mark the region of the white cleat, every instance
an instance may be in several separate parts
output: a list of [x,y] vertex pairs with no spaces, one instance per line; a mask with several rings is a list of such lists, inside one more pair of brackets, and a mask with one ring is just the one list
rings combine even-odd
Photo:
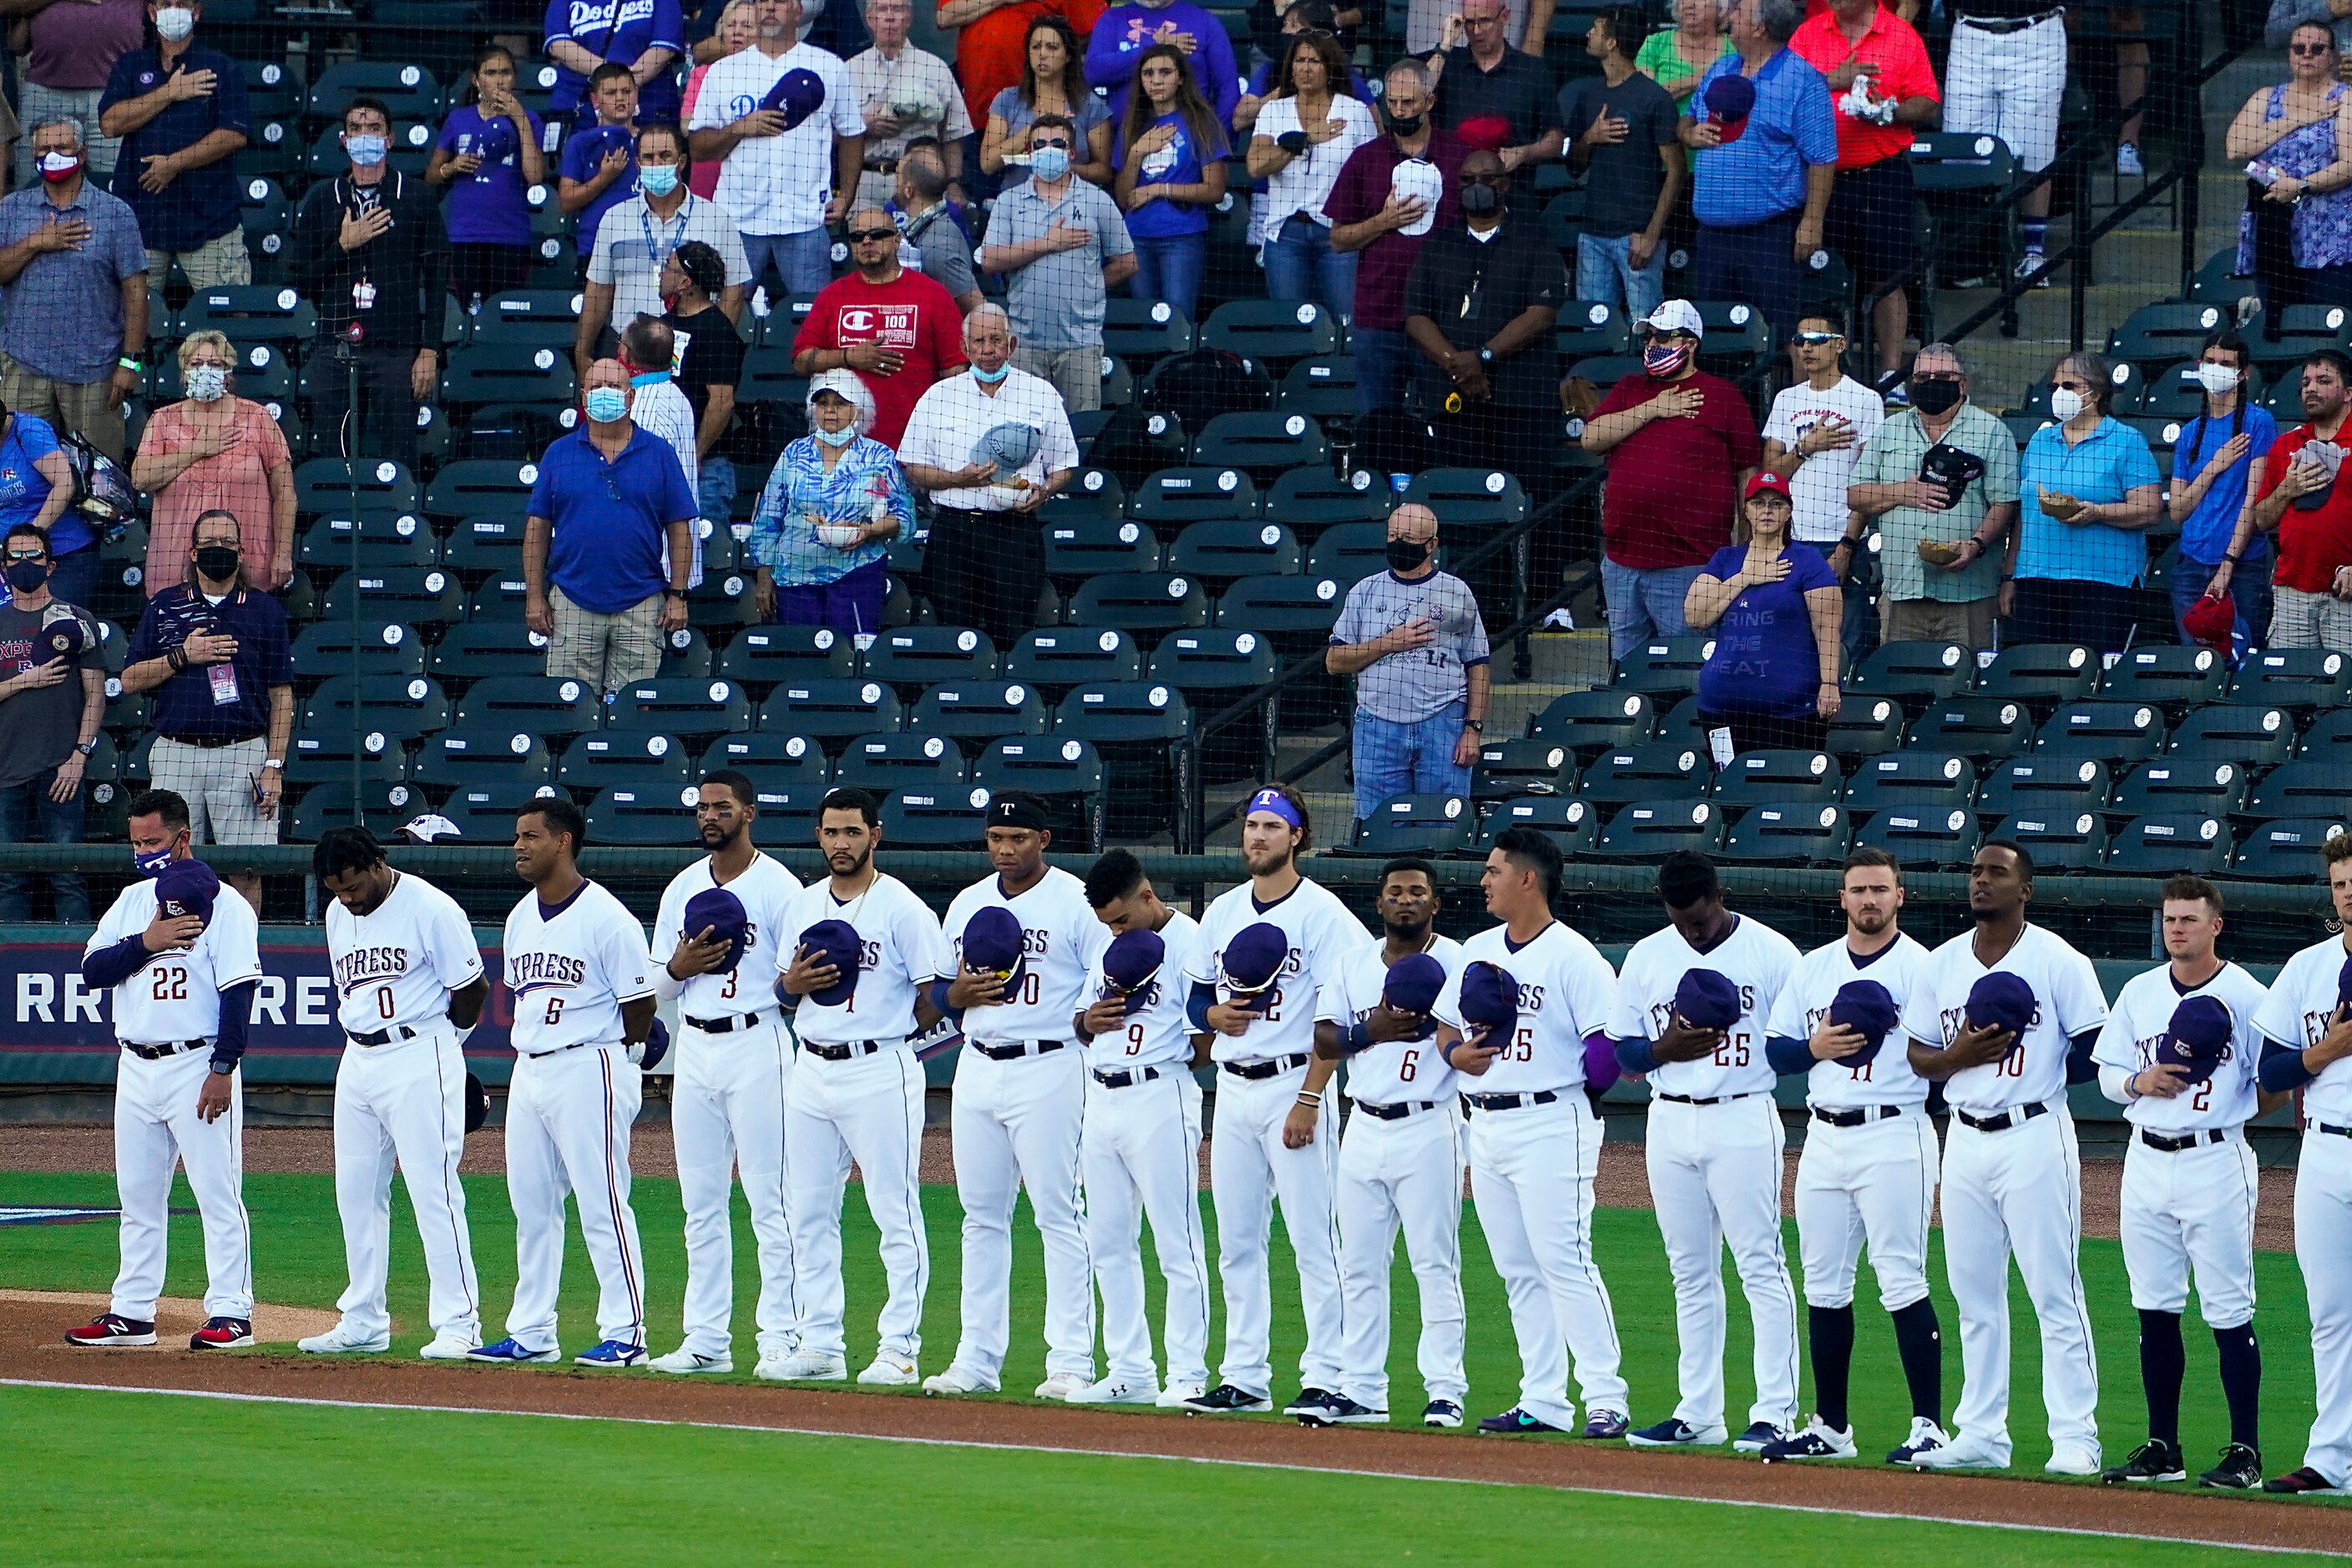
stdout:
[[1908,1436],[1904,1442],[1887,1454],[1886,1462],[1892,1466],[1918,1465],[1927,1455],[1941,1449],[1951,1442],[1950,1436],[1935,1420],[1915,1415]]
[[1206,1384],[1199,1382],[1177,1383],[1171,1382],[1153,1403],[1160,1408],[1182,1408],[1187,1401],[1202,1397],[1206,1392]]
[[444,1331],[418,1350],[418,1358],[430,1361],[462,1361],[479,1346],[478,1333],[460,1331]]
[[922,1384],[923,1391],[927,1395],[957,1395],[996,1393],[1000,1390],[996,1383],[982,1379],[976,1373],[952,1363],[946,1371],[925,1379]]
[[1091,1375],[1057,1373],[1050,1375],[1034,1389],[1034,1398],[1072,1403],[1079,1392],[1091,1388],[1096,1384]]
[[681,1346],[678,1350],[654,1359],[647,1363],[652,1370],[675,1374],[725,1374],[734,1371],[730,1354],[706,1355]]
[[921,1381],[916,1362],[890,1355],[886,1352],[878,1355],[871,1363],[858,1373],[856,1381],[861,1384],[883,1386],[911,1385]]
[[317,1355],[365,1354],[383,1353],[390,1349],[390,1338],[372,1339],[357,1334],[340,1321],[334,1327],[321,1333],[298,1341],[298,1349],[304,1353]]
[[1097,1382],[1079,1385],[1064,1396],[1066,1402],[1075,1405],[1156,1405],[1162,1397],[1153,1379],[1135,1380],[1114,1373]]
[[763,1380],[782,1382],[822,1381],[845,1381],[848,1375],[845,1359],[840,1355],[797,1352],[782,1357],[764,1357],[755,1365],[754,1375]]
[[2086,1477],[2099,1475],[2102,1466],[2102,1454],[2096,1444],[2067,1442],[2058,1444],[2044,1467],[2045,1472],[2059,1475]]
[[1920,1455],[1912,1462],[1921,1471],[1957,1469],[2006,1469],[2011,1463],[2011,1446],[2007,1439],[1990,1439],[1965,1432],[1947,1445]]

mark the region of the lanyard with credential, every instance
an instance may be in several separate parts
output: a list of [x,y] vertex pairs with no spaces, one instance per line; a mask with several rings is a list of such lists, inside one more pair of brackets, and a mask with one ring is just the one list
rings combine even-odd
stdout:
[[677,237],[672,240],[668,224],[661,228],[662,243],[657,247],[655,229],[650,220],[650,205],[641,200],[638,206],[641,228],[655,271],[659,272],[685,241],[695,198],[690,192],[680,206],[677,219]]

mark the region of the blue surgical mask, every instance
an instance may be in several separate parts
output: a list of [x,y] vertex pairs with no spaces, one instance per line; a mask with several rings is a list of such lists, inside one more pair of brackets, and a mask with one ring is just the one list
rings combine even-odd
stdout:
[[666,196],[677,190],[679,181],[680,170],[676,165],[653,165],[640,164],[638,172],[639,184],[646,193],[656,196]]
[[625,417],[627,411],[627,395],[621,388],[599,387],[588,391],[584,401],[587,417],[593,422],[601,424],[617,421]]
[[822,443],[837,447],[845,447],[856,439],[856,430],[854,423],[837,431],[829,431],[819,426],[812,426],[812,432]]
[[1004,380],[1011,367],[1009,362],[1004,365],[1001,366],[992,373],[982,369],[975,363],[971,368],[971,374],[984,384],[993,385]]
[[354,166],[370,167],[383,163],[388,154],[389,138],[370,133],[346,135],[345,140],[346,151]]
[[667,371],[653,371],[634,374],[631,379],[631,386],[639,387],[665,383],[671,379]]
[[1031,156],[1031,168],[1034,177],[1047,182],[1058,181],[1068,173],[1070,166],[1070,154],[1067,149],[1058,146],[1046,146],[1034,150]]
[[135,868],[142,876],[149,878],[159,876],[162,870],[171,864],[174,857],[170,847],[152,851],[135,852],[133,857]]

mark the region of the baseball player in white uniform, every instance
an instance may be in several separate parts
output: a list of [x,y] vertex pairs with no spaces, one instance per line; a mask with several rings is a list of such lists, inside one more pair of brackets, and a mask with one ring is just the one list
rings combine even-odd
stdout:
[[1849,1376],[1855,1332],[1853,1300],[1860,1253],[1866,1241],[1882,1305],[1892,1318],[1913,1412],[1908,1436],[1887,1457],[1902,1465],[1950,1440],[1942,1427],[1941,1332],[1924,1269],[1939,1163],[1937,1134],[1926,1109],[1928,1084],[1912,1070],[1899,1021],[1927,950],[1898,928],[1904,895],[1898,862],[1885,850],[1864,847],[1848,856],[1842,872],[1840,904],[1846,916],[1845,936],[1806,954],[1777,1000],[1768,1023],[1767,1055],[1777,1074],[1806,1076],[1809,1121],[1796,1176],[1795,1200],[1816,1400],[1815,1415],[1803,1429],[1762,1449],[1764,1460],[1853,1458],[1857,1450],[1849,1418]]
[[629,1131],[642,1102],[642,1077],[629,1047],[657,1039],[652,962],[644,928],[611,891],[580,875],[575,863],[585,824],[577,805],[549,796],[518,814],[514,854],[518,874],[531,887],[507,918],[502,943],[507,983],[512,996],[514,1063],[504,1122],[508,1183],[517,1226],[518,1280],[505,1339],[470,1352],[471,1359],[501,1363],[559,1361],[557,1299],[564,1247],[566,1193],[577,1198],[581,1227],[599,1283],[599,1342],[574,1357],[575,1365],[621,1369],[645,1361],[645,1274],[637,1226],[630,1201]]
[[2042,1338],[2043,1396],[2053,1452],[2044,1468],[2053,1473],[2094,1476],[2102,1467],[2095,1419],[2096,1366],[2078,1257],[2081,1229],[2080,1155],[2065,1093],[2068,1083],[2093,1077],[2088,1053],[2108,1012],[2092,963],[2053,933],[2027,921],[2033,867],[2027,850],[2006,840],[1988,840],[1973,857],[1969,905],[1975,927],[1934,949],[1903,1016],[1912,1065],[1923,1077],[1944,1081],[1953,1115],[1945,1150],[1941,1202],[1948,1277],[1959,1315],[1964,1383],[1952,1442],[1914,1458],[1919,1468],[2003,1468],[2011,1462],[2008,1263],[2012,1251],[2037,1316]]
[[[1183,974],[1198,936],[1197,922],[1162,902],[1130,851],[1112,848],[1088,870],[1084,893],[1111,939],[1089,965],[1076,1031],[1084,1047],[1088,1078],[1081,1151],[1089,1250],[1100,1294],[1107,1373],[1099,1382],[1069,1396],[1072,1403],[1177,1405],[1207,1392],[1208,1269],[1198,1193],[1198,1158],[1203,1120]],[[1165,1288],[1164,1344],[1168,1374],[1163,1391],[1155,1375],[1139,1243],[1140,1221],[1148,1216]]]
[[1656,879],[1671,923],[1632,947],[1620,973],[1612,1032],[1624,1072],[1649,1075],[1652,1093],[1645,1147],[1647,1173],[1677,1295],[1679,1402],[1673,1416],[1625,1435],[1635,1447],[1711,1446],[1725,1442],[1723,1362],[1727,1312],[1719,1255],[1727,1241],[1751,1312],[1756,1398],[1735,1447],[1753,1453],[1792,1431],[1797,1410],[1799,1354],[1794,1291],[1785,1263],[1780,1211],[1785,1138],[1772,1093],[1775,1075],[1764,1051],[1767,1019],[1800,958],[1793,943],[1758,921],[1727,910],[1713,863],[1693,851],[1665,856]]
[[912,890],[872,864],[880,837],[876,799],[860,789],[828,793],[818,812],[818,842],[831,875],[797,896],[780,943],[782,991],[802,1046],[784,1118],[786,1174],[801,1303],[797,1349],[760,1373],[782,1382],[846,1378],[840,1212],[852,1160],[861,1173],[887,1281],[877,1356],[857,1376],[862,1384],[908,1385],[919,1382],[921,1316],[929,1265],[918,1174],[924,1115],[924,1075],[914,1040],[940,1018],[929,987],[955,970],[939,923]]
[[2199,1478],[2206,1487],[2250,1490],[2263,1480],[2259,1430],[2261,1363],[2254,1330],[2253,1224],[2259,1191],[2256,1161],[2242,1131],[2246,1121],[2286,1099],[2263,1095],[2257,1083],[2262,1038],[2256,1021],[2268,992],[2243,969],[2219,957],[2215,946],[2223,926],[2221,894],[2202,878],[2169,878],[2161,889],[2159,921],[2169,963],[2137,975],[2121,988],[2093,1052],[2104,1093],[2124,1106],[2132,1131],[2122,1183],[2120,1225],[2123,1251],[2138,1320],[2141,1371],[2149,1419],[2147,1439],[2105,1476],[2109,1482],[2186,1480],[2179,1423],[2185,1356],[2181,1326],[2193,1269],[2201,1314],[2213,1333],[2231,1431],[2218,1465]]
[[2266,1044],[2259,1078],[2263,1089],[2283,1094],[2301,1089],[2304,1132],[2294,1194],[2294,1244],[2309,1301],[2317,1408],[2301,1468],[2266,1481],[2265,1492],[2336,1495],[2352,1487],[2352,835],[2332,836],[2321,849],[2336,919],[2345,931],[2296,952],[2275,978],[2255,1019]]
[[251,1345],[253,1295],[249,1223],[242,1197],[242,1085],[238,1068],[260,970],[255,910],[191,853],[190,818],[185,800],[171,791],[148,791],[130,803],[127,832],[141,877],[125,887],[86,944],[81,976],[90,989],[110,991],[111,1019],[120,1044],[114,1121],[121,1260],[108,1312],[66,1336],[72,1343],[97,1347],[153,1345],[156,1303],[164,1280],[169,1197],[175,1163],[184,1167],[200,1210],[207,1259],[206,1323],[191,1336],[191,1349],[234,1349]]
[[1343,1302],[1342,1381],[1334,1404],[1300,1418],[1307,1425],[1385,1424],[1389,1418],[1390,1284],[1400,1227],[1418,1288],[1421,1322],[1417,1362],[1426,1398],[1424,1425],[1458,1427],[1467,1390],[1459,1231],[1463,1179],[1461,1125],[1454,1073],[1440,1058],[1433,1015],[1438,994],[1458,968],[1461,944],[1434,931],[1440,902],[1434,869],[1423,860],[1392,860],[1382,871],[1376,900],[1385,940],[1360,946],[1338,963],[1321,989],[1316,1039],[1318,1057],[1344,1062],[1349,1113],[1340,1140],[1335,1210],[1340,1232]]
[[1087,973],[1111,939],[1088,903],[1079,879],[1044,861],[1052,838],[1043,802],[1021,792],[1003,792],[988,803],[983,834],[994,872],[956,896],[942,924],[955,963],[951,978],[934,987],[936,1002],[964,1031],[951,1103],[953,1163],[962,1214],[961,1337],[950,1367],[923,1384],[929,1394],[996,1391],[1008,1345],[1013,1218],[1016,1194],[1025,1186],[1043,1250],[1045,1277],[1046,1374],[1035,1397],[1062,1400],[1094,1384],[1093,1289],[1079,1193],[1080,1135],[1086,1098],[1084,1058],[1069,1026],[1085,1005]]
[[478,1020],[489,988],[469,921],[454,899],[415,874],[394,871],[369,829],[355,826],[328,829],[313,850],[313,873],[327,894],[326,935],[345,1047],[336,1073],[334,1112],[336,1189],[351,1275],[335,1327],[299,1342],[309,1354],[375,1353],[389,1349],[391,1322],[387,1303],[391,1186],[395,1163],[404,1175],[428,1269],[431,1339],[418,1353],[427,1360],[460,1360],[479,1344],[480,1302],[458,1167],[464,1152],[467,1073],[461,1040]]
[[[1481,1432],[1503,1435],[1575,1431],[1576,1408],[1566,1394],[1571,1356],[1585,1410],[1582,1436],[1610,1440],[1626,1434],[1629,1400],[1611,1299],[1594,1257],[1591,1235],[1595,1180],[1603,1136],[1597,1101],[1619,1076],[1609,1032],[1617,977],[1584,936],[1553,917],[1563,859],[1555,841],[1532,828],[1517,826],[1498,835],[1481,878],[1486,910],[1502,923],[1467,940],[1437,1008],[1440,1054],[1454,1065],[1469,1110],[1467,1149],[1473,1197],[1493,1260],[1506,1285],[1522,1369],[1518,1399],[1510,1409],[1479,1422]],[[1473,962],[1496,967],[1514,980],[1516,1023],[1506,1037],[1476,1036],[1464,1005],[1465,968]]]
[[793,1351],[799,1312],[784,1172],[783,1119],[793,1065],[793,1042],[774,992],[782,934],[802,884],[781,862],[759,850],[753,840],[757,793],[744,773],[724,769],[705,775],[698,791],[697,832],[709,854],[677,875],[663,893],[653,932],[656,995],[677,1001],[679,1022],[672,1090],[672,1123],[685,1222],[687,1268],[683,1342],[648,1363],[657,1371],[686,1374],[730,1373],[733,1290],[731,1185],[739,1171],[751,1215],[761,1281],[755,1318],[760,1363],[781,1360]]
[[[1183,1407],[1205,1414],[1261,1412],[1271,1408],[1269,1235],[1271,1201],[1278,1196],[1299,1275],[1307,1341],[1301,1360],[1302,1391],[1284,1412],[1297,1417],[1333,1405],[1341,1379],[1342,1295],[1333,1205],[1339,1120],[1324,1095],[1338,1064],[1315,1058],[1314,1025],[1319,989],[1370,934],[1334,894],[1299,874],[1295,862],[1310,840],[1309,818],[1297,793],[1279,784],[1255,792],[1244,810],[1241,848],[1251,880],[1221,895],[1205,913],[1187,978],[1192,986],[1187,1014],[1195,1030],[1209,1034],[1219,1073],[1211,1158],[1228,1338],[1218,1385]],[[1233,984],[1237,964],[1247,968],[1254,989],[1245,994]]]

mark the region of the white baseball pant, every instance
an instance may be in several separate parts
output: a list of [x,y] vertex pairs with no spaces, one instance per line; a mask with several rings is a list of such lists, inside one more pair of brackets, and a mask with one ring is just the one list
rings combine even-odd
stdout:
[[998,1061],[968,1042],[959,1056],[950,1108],[953,1161],[962,1219],[961,1324],[954,1364],[992,1382],[1000,1377],[1010,1337],[1011,1226],[1017,1194],[1025,1185],[1044,1255],[1047,1374],[1094,1380],[1094,1331],[1091,1269],[1079,1197],[1080,1142],[1086,1095],[1082,1053],[1071,1045],[1044,1055]]
[[1700,1430],[1724,1425],[1727,1308],[1719,1258],[1727,1240],[1751,1313],[1756,1396],[1748,1419],[1790,1429],[1797,1424],[1799,1348],[1795,1295],[1786,1266],[1780,1221],[1784,1134],[1772,1095],[1758,1092],[1703,1106],[1654,1098],[1647,1119],[1646,1167],[1676,1294],[1679,1340],[1677,1417]]
[[110,1310],[123,1318],[152,1322],[165,1276],[169,1200],[175,1163],[184,1166],[199,1207],[205,1237],[207,1278],[206,1315],[250,1320],[253,1309],[250,1226],[241,1193],[242,1070],[230,1076],[228,1110],[209,1124],[197,1118],[195,1102],[210,1069],[210,1051],[202,1047],[152,1062],[122,1051],[119,1057],[114,1132],[119,1203],[121,1262]]
[[1303,1385],[1335,1392],[1342,1380],[1343,1299],[1333,1206],[1339,1136],[1334,1097],[1323,1101],[1313,1142],[1297,1151],[1284,1147],[1283,1127],[1306,1078],[1303,1064],[1264,1079],[1247,1080],[1220,1068],[1211,1145],[1212,1192],[1220,1235],[1219,1266],[1226,1310],[1226,1346],[1220,1378],[1253,1394],[1271,1392],[1269,1250],[1272,1205],[1277,1198],[1297,1263],[1307,1338],[1299,1369]]
[[675,1047],[672,1121],[682,1205],[687,1266],[683,1348],[704,1356],[730,1353],[734,1287],[730,1190],[739,1169],[756,1242],[761,1285],[755,1317],[761,1356],[786,1354],[791,1349],[800,1312],[786,1195],[783,1122],[792,1071],[793,1041],[782,1025],[773,1022],[714,1035],[682,1021]]
[[1629,1397],[1611,1299],[1594,1255],[1591,1235],[1596,1175],[1604,1130],[1581,1089],[1568,1089],[1553,1104],[1470,1113],[1466,1138],[1472,1194],[1492,1259],[1505,1285],[1523,1371],[1517,1407],[1556,1427],[1572,1429],[1577,1411],[1566,1394],[1571,1356],[1585,1407],[1627,1413]]
[[2352,1481],[2352,1137],[2306,1127],[2300,1157],[2294,1199],[2294,1241],[2310,1305],[2317,1409],[2304,1462],[2340,1488]]
[[1859,1259],[1865,1239],[1883,1308],[1894,1313],[1928,1296],[1925,1253],[1936,1196],[1938,1153],[1936,1131],[1924,1109],[1915,1109],[1849,1128],[1810,1120],[1798,1167],[1794,1202],[1807,1304],[1818,1308],[1846,1308],[1853,1303]]
[[392,1178],[396,1165],[404,1179],[429,1274],[428,1320],[435,1333],[478,1338],[481,1306],[458,1168],[463,1154],[466,1069],[456,1029],[445,1021],[409,1039],[371,1047],[347,1043],[335,1077],[333,1132],[337,1201],[347,1254],[349,1283],[337,1304],[347,1330],[366,1339],[385,1339],[392,1330],[387,1300]]
[[1942,118],[1943,128],[1951,132],[1991,134],[2003,140],[2028,172],[2045,169],[2054,161],[2068,61],[2068,45],[2063,18],[2053,17],[2036,26],[2008,34],[1993,34],[1963,21],[1952,27]]
[[1463,1173],[1458,1099],[1450,1095],[1433,1109],[1387,1121],[1355,1109],[1340,1140],[1336,1201],[1343,1287],[1343,1393],[1359,1404],[1382,1412],[1389,1408],[1390,1285],[1399,1228],[1418,1288],[1421,1322],[1416,1362],[1427,1399],[1463,1403],[1468,1388],[1464,1362],[1466,1311],[1462,1290],[1459,1229]]
[[2042,1351],[2042,1388],[2051,1440],[2096,1446],[2097,1372],[2078,1256],[2081,1229],[2079,1151],[2072,1118],[2062,1104],[2052,1112],[2000,1131],[1980,1131],[1955,1120],[1946,1142],[1941,1199],[1948,1276],[1959,1316],[1964,1385],[1955,1416],[1959,1431],[1988,1441],[2005,1460],[2009,1450],[2010,1341],[2009,1263],[2012,1251],[2039,1322]]
[[1110,1375],[1152,1382],[1154,1371],[1139,1237],[1141,1221],[1148,1216],[1166,1292],[1165,1349],[1169,1387],[1206,1386],[1209,1324],[1208,1268],[1198,1192],[1198,1158],[1202,1131],[1202,1091],[1188,1068],[1180,1065],[1160,1068],[1160,1079],[1113,1089],[1088,1080],[1081,1146],[1087,1243],[1101,1298],[1103,1340]]
[[2258,1178],[2254,1153],[2241,1134],[2232,1132],[2227,1141],[2169,1152],[2147,1147],[2135,1134],[2127,1150],[2121,1187],[2120,1236],[2135,1310],[2180,1314],[2187,1306],[2192,1269],[2202,1318],[2212,1329],[2234,1329],[2251,1321],[2257,1305],[2252,1258]]
[[645,1342],[644,1268],[638,1232],[630,1200],[630,1129],[642,1102],[642,1074],[616,1041],[517,1058],[509,1088],[505,1129],[508,1183],[517,1226],[518,1282],[506,1331],[526,1348],[541,1352],[558,1347],[558,1298],[565,1240],[566,1192],[577,1199],[580,1224],[600,1286],[597,1313],[600,1339],[641,1346]]
[[839,1063],[803,1050],[794,1070],[784,1118],[786,1186],[800,1299],[799,1349],[805,1353],[844,1355],[845,1288],[842,1272],[841,1205],[853,1158],[862,1176],[867,1206],[878,1231],[887,1293],[877,1321],[880,1351],[912,1362],[919,1359],[921,1316],[929,1273],[928,1242],[920,1207],[919,1166],[924,1116],[924,1072],[910,1048],[896,1047]]

